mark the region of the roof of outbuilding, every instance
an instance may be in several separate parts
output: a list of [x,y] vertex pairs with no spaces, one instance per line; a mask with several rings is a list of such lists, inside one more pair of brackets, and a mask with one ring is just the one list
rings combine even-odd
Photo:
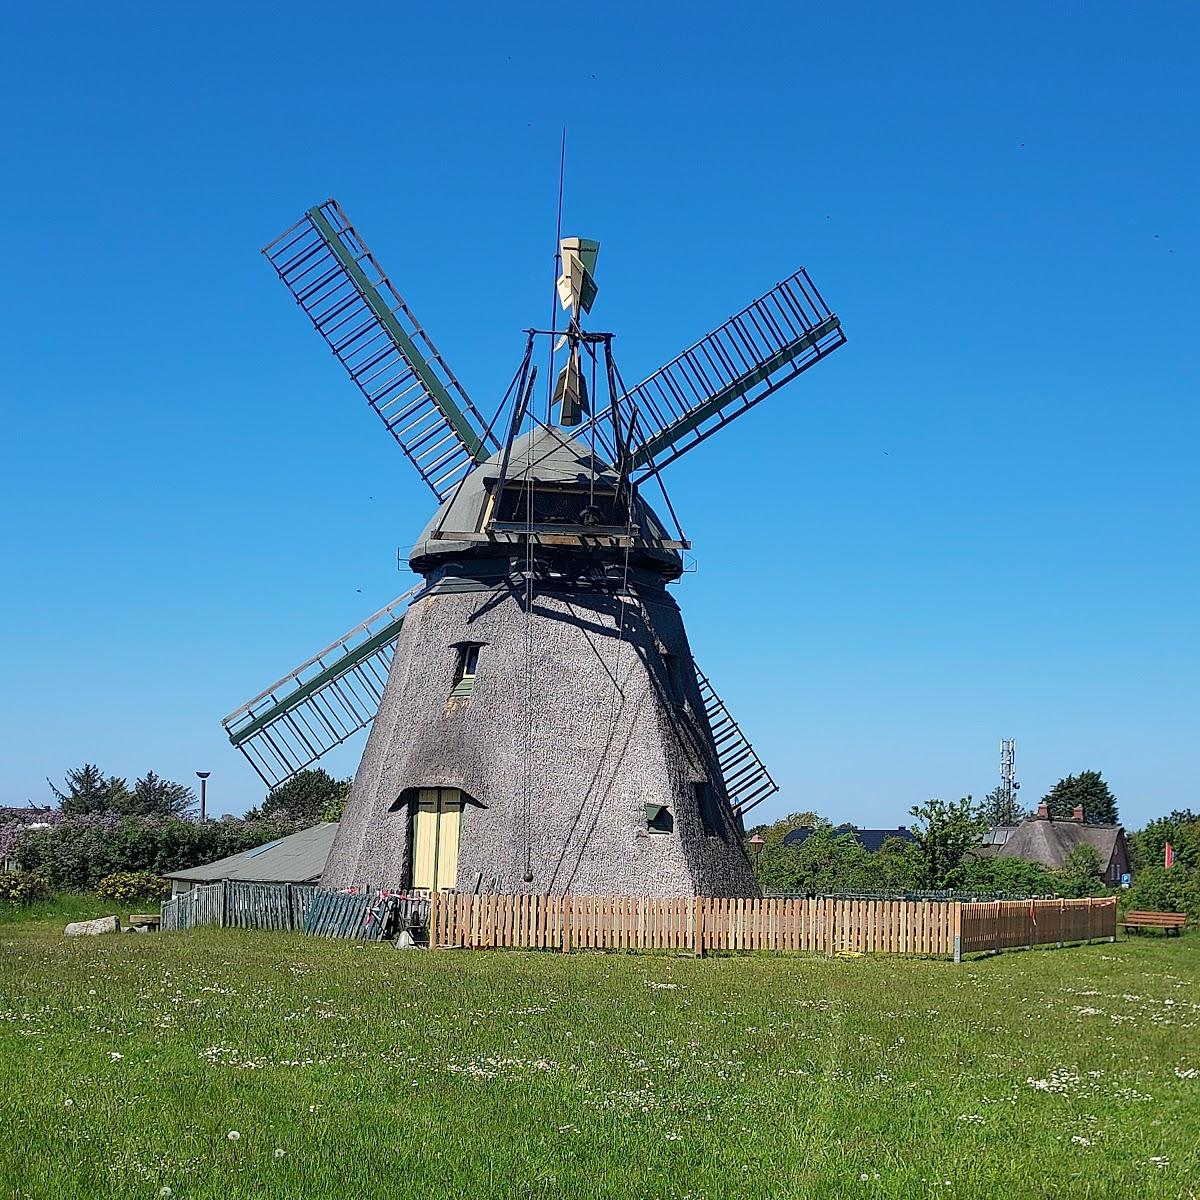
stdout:
[[230,879],[248,882],[312,883],[321,877],[338,828],[338,823],[329,822],[317,825],[246,851],[195,867],[166,873],[166,878],[201,883]]

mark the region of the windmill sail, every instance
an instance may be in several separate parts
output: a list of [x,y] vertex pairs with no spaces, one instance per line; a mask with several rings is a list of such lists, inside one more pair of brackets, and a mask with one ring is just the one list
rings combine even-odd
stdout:
[[486,446],[485,421],[335,199],[315,207],[262,251],[424,480],[441,502],[476,463],[485,460],[496,446]]
[[[620,402],[621,420],[631,429],[629,460],[636,481],[644,480],[735,419],[843,344],[846,340],[837,316],[828,307],[803,267],[623,396]],[[610,455],[615,454],[608,413],[598,413],[591,423]]]
[[[381,700],[407,605],[419,588],[413,587],[229,715],[222,722],[230,740],[269,788],[276,788],[374,721]],[[770,774],[706,676],[697,667],[697,677],[727,793],[734,811],[740,816],[778,790]]]
[[736,722],[706,676],[697,667],[696,672],[702,699],[717,750],[719,764],[730,804],[737,815],[741,816],[776,792],[778,788],[765,765]]
[[417,589],[413,587],[222,720],[231,743],[240,750],[269,788],[275,788],[374,721],[386,685],[394,648],[404,617],[404,610]]

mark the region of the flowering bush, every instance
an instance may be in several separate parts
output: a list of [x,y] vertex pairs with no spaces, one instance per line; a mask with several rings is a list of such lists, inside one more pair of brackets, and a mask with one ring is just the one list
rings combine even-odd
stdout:
[[110,874],[129,872],[147,872],[159,878],[167,872],[195,866],[247,850],[297,831],[311,822],[298,821],[285,814],[257,820],[243,820],[231,817],[199,823],[175,818],[96,812],[66,818],[49,828],[25,829],[17,835],[15,855],[24,868],[41,872],[58,891],[91,891]]
[[22,905],[49,898],[51,894],[51,888],[48,880],[38,872],[16,872],[0,873],[0,902]]
[[127,904],[139,899],[163,900],[170,894],[170,885],[162,878],[150,871],[127,871],[110,874],[98,882],[96,890],[99,896],[119,904]]

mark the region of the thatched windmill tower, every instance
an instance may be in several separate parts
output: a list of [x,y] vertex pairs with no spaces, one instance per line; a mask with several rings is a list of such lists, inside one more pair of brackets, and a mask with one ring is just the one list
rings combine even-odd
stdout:
[[[684,537],[663,490],[664,520],[641,494],[668,464],[845,342],[839,323],[802,269],[635,388],[625,389],[612,356],[611,334],[585,331],[580,322],[595,300],[596,242],[564,240],[559,295],[570,316],[565,331],[529,331],[524,358],[492,421],[485,421],[334,200],[312,209],[264,252],[441,504],[408,559],[422,582],[229,717],[225,728],[267,783],[274,786],[374,721],[323,882],[327,886],[674,895],[752,894],[755,885],[741,843],[742,815],[776,789],[770,776],[693,660],[678,607],[666,587],[681,575]],[[543,336],[564,355],[549,404],[537,405],[535,347]]]

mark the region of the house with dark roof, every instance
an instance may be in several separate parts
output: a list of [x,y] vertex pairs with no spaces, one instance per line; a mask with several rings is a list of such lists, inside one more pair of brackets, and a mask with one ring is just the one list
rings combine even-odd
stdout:
[[[873,852],[879,851],[887,841],[894,839],[911,842],[916,840],[912,832],[905,826],[889,829],[861,829],[849,824],[841,824],[830,831],[833,836],[850,835],[866,850]],[[814,831],[811,827],[802,827],[790,831],[784,836],[782,844],[786,846],[801,846]]]
[[271,883],[317,883],[323,873],[338,827],[336,821],[316,825],[243,852],[195,867],[166,873],[165,877],[171,881],[173,897],[195,886],[225,880]]
[[1110,887],[1120,883],[1122,875],[1130,871],[1129,851],[1123,825],[1093,824],[1085,821],[1082,807],[1077,806],[1070,818],[1058,819],[1050,817],[1047,804],[1041,803],[1036,814],[1029,815],[1018,825],[992,827],[975,853],[982,857],[1014,857],[1043,866],[1051,870],[1062,870],[1074,848],[1086,844],[1095,848],[1101,864],[1101,880]]

